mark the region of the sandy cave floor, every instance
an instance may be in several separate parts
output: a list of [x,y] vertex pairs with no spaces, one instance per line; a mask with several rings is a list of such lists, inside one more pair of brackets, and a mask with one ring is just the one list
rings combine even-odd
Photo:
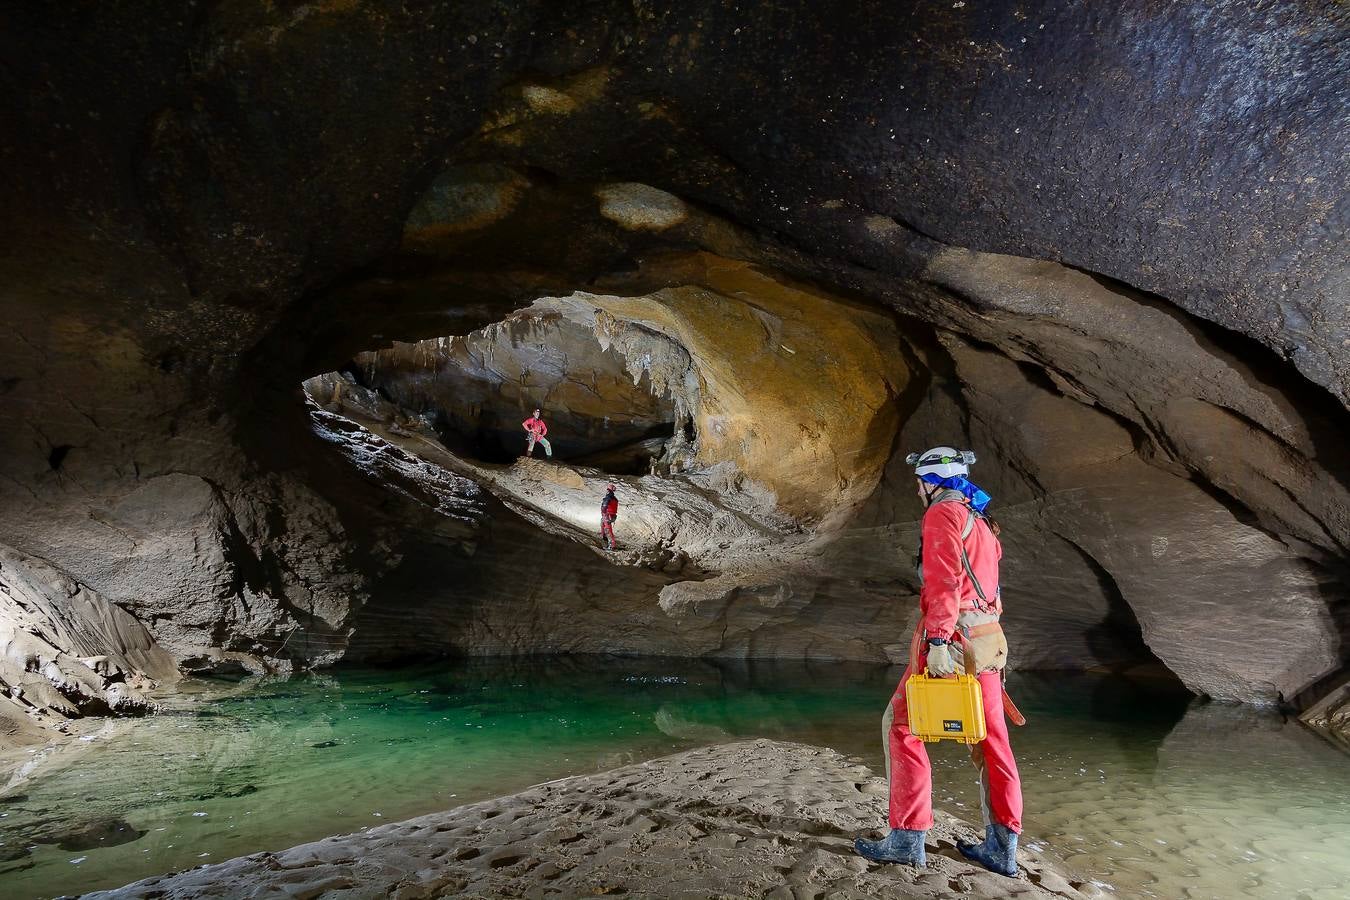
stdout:
[[259,853],[86,896],[104,898],[293,897],[297,898],[566,897],[606,895],[659,898],[1100,897],[1099,887],[1072,879],[1059,861],[1028,838],[1019,877],[1007,879],[966,863],[954,847],[957,836],[973,837],[980,828],[939,811],[928,841],[928,870],[868,863],[852,852],[853,837],[885,824],[885,785],[869,769],[828,748],[758,739],[703,748],[593,775],[564,778],[511,795],[274,852]]

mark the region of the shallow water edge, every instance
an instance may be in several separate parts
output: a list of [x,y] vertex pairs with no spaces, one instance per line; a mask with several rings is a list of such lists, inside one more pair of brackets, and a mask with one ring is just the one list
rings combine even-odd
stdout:
[[[597,657],[457,661],[395,670],[343,669],[300,677],[196,684],[162,716],[135,722],[53,754],[0,797],[0,887],[8,897],[48,896],[119,885],[153,874],[353,831],[512,792],[553,778],[601,771],[701,745],[761,736],[834,748],[880,770],[879,717],[900,672],[892,667],[834,663],[735,662]],[[1056,847],[1083,876],[1141,896],[1174,896],[1183,887],[1214,891],[1214,896],[1274,896],[1272,890],[1320,892],[1350,877],[1342,848],[1350,830],[1350,769],[1342,752],[1273,712],[1201,703],[1155,683],[1102,675],[1010,676],[1010,689],[1031,722],[1012,736],[1027,795],[1027,833]],[[963,749],[940,745],[933,750],[937,807],[978,819],[978,795]],[[1259,835],[1246,823],[1263,822]]]

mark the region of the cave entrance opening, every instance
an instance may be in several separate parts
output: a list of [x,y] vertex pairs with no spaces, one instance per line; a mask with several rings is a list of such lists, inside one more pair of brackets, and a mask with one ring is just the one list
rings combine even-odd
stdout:
[[[696,445],[695,417],[698,389],[687,352],[669,337],[612,320],[581,302],[562,305],[543,301],[469,334],[427,339],[359,354],[338,371],[306,381],[305,388],[316,401],[336,412],[361,412],[395,431],[431,430],[448,451],[474,463],[508,465],[527,454],[525,420],[538,408],[546,425],[549,460],[596,468],[613,475],[638,475],[675,470]],[[546,459],[544,446],[535,446],[533,457]]]

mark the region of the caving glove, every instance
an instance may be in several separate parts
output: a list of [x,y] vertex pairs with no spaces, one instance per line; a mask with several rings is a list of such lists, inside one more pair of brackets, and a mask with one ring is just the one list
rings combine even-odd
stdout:
[[955,675],[957,671],[956,663],[952,656],[949,644],[930,644],[926,662],[928,673],[933,676],[944,677]]

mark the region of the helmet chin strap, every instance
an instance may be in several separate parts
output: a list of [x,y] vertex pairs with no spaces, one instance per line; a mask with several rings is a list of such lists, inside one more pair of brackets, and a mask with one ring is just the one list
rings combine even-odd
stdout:
[[931,506],[936,493],[942,489],[940,485],[935,485],[925,482],[924,493],[924,503],[925,507]]

